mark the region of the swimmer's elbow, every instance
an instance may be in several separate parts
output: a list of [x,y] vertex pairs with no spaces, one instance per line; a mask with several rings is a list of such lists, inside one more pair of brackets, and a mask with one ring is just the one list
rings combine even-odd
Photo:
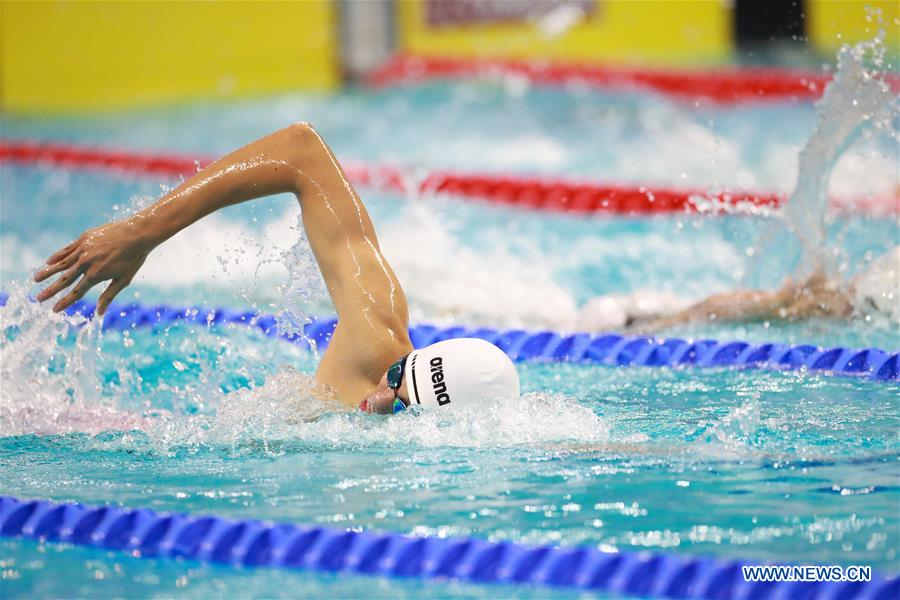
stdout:
[[302,143],[311,139],[316,135],[315,129],[309,122],[303,121],[298,121],[285,128],[285,131],[297,142],[302,144]]
[[315,149],[314,141],[319,138],[311,124],[302,121],[293,124],[281,130],[283,138],[283,143],[295,167],[299,171],[308,160],[310,155]]
[[292,124],[280,131],[282,135],[282,146],[289,162],[295,172],[297,192],[301,193],[315,183],[317,179],[321,180],[327,178],[335,168],[335,162],[330,159],[330,153],[324,141],[311,124],[303,120]]

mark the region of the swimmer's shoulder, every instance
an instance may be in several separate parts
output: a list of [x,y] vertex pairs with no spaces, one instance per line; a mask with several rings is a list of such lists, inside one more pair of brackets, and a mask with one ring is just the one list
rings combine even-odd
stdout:
[[355,409],[380,381],[392,363],[412,351],[413,347],[406,334],[401,338],[387,333],[374,339],[355,340],[340,332],[338,328],[323,356],[316,374],[317,381],[331,390],[342,404]]

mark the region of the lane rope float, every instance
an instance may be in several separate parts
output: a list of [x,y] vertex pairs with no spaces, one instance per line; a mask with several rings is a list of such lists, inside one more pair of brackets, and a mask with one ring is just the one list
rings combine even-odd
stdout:
[[[346,163],[344,169],[353,184],[389,191],[404,193],[413,190],[422,195],[441,194],[520,208],[577,214],[643,215],[684,212],[752,214],[780,207],[785,197],[773,193],[735,192],[710,193],[701,190],[602,184],[564,179],[436,171],[413,183],[400,168]],[[213,160],[178,155],[140,153],[53,143],[54,142],[0,141],[0,161],[84,169],[97,169],[134,174],[173,177],[189,177]],[[835,198],[830,201],[830,209],[839,213],[878,216],[900,215],[900,197],[869,197],[850,200]]]
[[[691,340],[605,333],[594,334],[455,326],[442,327],[421,324],[410,327],[409,334],[414,347],[421,348],[441,340],[462,337],[474,337],[484,339],[496,345],[516,361],[536,361],[598,364],[616,367],[727,368],[750,368],[764,370],[791,371],[807,370],[816,374],[850,376],[885,382],[900,381],[900,351],[887,351],[875,348],[820,347],[808,344],[758,343],[738,340],[724,341],[709,339]],[[104,317],[103,328],[119,330],[163,326],[181,323],[194,323],[209,327],[232,324],[257,328],[267,335],[321,350],[327,347],[337,322],[337,318],[313,318],[304,325],[302,334],[285,335],[279,332],[275,317],[252,310],[231,310],[222,308],[176,307],[166,305],[112,304]],[[79,314],[90,319],[95,309],[95,302],[79,301],[66,311],[71,315]],[[0,292],[0,306],[7,304],[8,295]]]
[[[683,100],[704,99],[721,104],[767,101],[813,101],[821,96],[832,76],[820,73],[780,68],[749,67],[708,70],[663,70],[617,67],[550,61],[531,61],[520,59],[479,59],[460,57],[421,56],[400,53],[370,74],[367,80],[369,86],[376,88],[437,80],[487,78],[522,78],[533,84],[557,86],[578,86],[617,91],[650,91]],[[893,91],[900,91],[900,76],[888,73],[885,79]]]
[[900,597],[900,578],[874,574],[868,582],[745,582],[741,567],[762,564],[754,561],[686,557],[652,552],[605,553],[590,547],[526,546],[509,541],[496,543],[473,538],[414,537],[405,535],[248,520],[235,520],[212,515],[165,514],[149,510],[61,503],[0,496],[0,537],[24,538],[120,551],[139,558],[178,558],[233,566],[295,569],[386,577],[460,581],[477,584],[533,585],[607,592],[631,596],[674,598],[779,598],[890,599]]

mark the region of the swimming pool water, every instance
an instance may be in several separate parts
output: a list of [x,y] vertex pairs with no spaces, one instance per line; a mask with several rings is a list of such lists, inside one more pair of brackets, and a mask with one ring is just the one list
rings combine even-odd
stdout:
[[[847,378],[760,371],[620,369],[592,365],[520,364],[524,398],[505,411],[384,418],[340,411],[306,397],[316,357],[298,347],[242,329],[171,328],[77,333],[24,301],[0,310],[3,319],[2,492],[18,496],[101,503],[425,534],[572,544],[808,563],[868,564],[889,572],[898,571],[900,405],[895,386]],[[798,150],[813,125],[810,105],[723,107],[677,105],[651,96],[609,96],[586,91],[514,90],[482,83],[349,93],[327,98],[288,96],[269,100],[57,121],[4,118],[4,136],[105,143],[122,147],[216,154],[298,119],[312,120],[341,158],[482,170],[561,173],[605,180],[790,190]],[[578,218],[497,208],[445,199],[418,201],[362,189],[387,255],[407,290],[414,320],[567,329],[579,305],[594,295],[649,287],[694,298],[740,284],[773,286],[790,273],[799,255],[775,219],[763,217]],[[232,306],[322,315],[332,312],[302,243],[287,255],[298,239],[296,202],[283,196],[227,210],[156,251],[122,300]],[[272,572],[243,572],[190,564],[142,561],[96,551],[2,541],[2,590],[12,595],[226,595],[492,596],[492,589]],[[0,164],[0,288],[15,289],[42,258],[80,232],[160,193],[159,179]],[[898,348],[897,330],[885,324],[820,322],[792,325],[697,326],[680,333],[711,337]],[[896,187],[896,149],[877,135],[854,147],[835,172],[834,188],[863,195]],[[830,224],[830,240],[850,272],[900,237],[895,218],[838,217]]]
[[[3,592],[13,596],[47,596],[167,598],[174,596],[203,599],[213,597],[249,597],[263,595],[274,598],[316,598],[339,597],[394,598],[496,598],[499,590],[494,586],[462,585],[451,581],[437,586],[429,582],[301,572],[255,571],[169,561],[132,558],[122,554],[82,548],[62,548],[52,545],[45,546],[3,539],[0,543],[0,567],[7,573],[16,573],[17,577],[3,579]],[[536,589],[523,588],[516,591],[516,597],[541,599],[572,598],[572,594],[544,588]],[[46,577],[48,564],[65,577]],[[44,577],[34,577],[43,572]]]
[[[768,217],[673,215],[649,219],[614,217],[584,218],[500,208],[450,199],[407,201],[397,194],[362,191],[379,234],[381,246],[403,284],[409,300],[413,320],[574,330],[579,307],[594,296],[640,290],[667,292],[693,300],[738,287],[776,287],[798,266],[799,248],[779,221]],[[308,314],[331,314],[331,308],[306,245],[288,261],[283,256],[303,236],[298,224],[299,208],[294,198],[282,196],[224,210],[206,219],[154,251],[133,284],[119,299],[180,304],[203,303],[239,307],[254,304],[269,313],[284,305],[289,266],[305,287],[301,303]],[[160,180],[36,167],[0,165],[0,185],[5,198],[28,198],[28,202],[3,201],[1,286],[4,290],[26,277],[42,259],[86,229],[159,196]],[[801,324],[710,325],[686,328],[676,333],[768,341],[896,348],[900,340],[895,329],[879,322],[847,324],[833,321]],[[895,242],[900,234],[896,219],[849,216],[833,219],[829,239],[848,277]]]
[[[622,550],[651,549],[730,557],[871,564],[888,571],[896,565],[897,491],[897,398],[894,386],[854,380],[774,372],[678,371],[547,364],[520,365],[525,397],[517,406],[478,414],[408,415],[393,419],[346,413],[283,394],[286,385],[301,390],[315,364],[307,352],[248,331],[212,332],[176,327],[167,331],[108,332],[102,337],[96,379],[71,393],[76,398],[99,382],[108,398],[124,398],[113,415],[67,402],[38,436],[26,415],[4,415],[5,437],[0,441],[5,471],[4,491],[14,495],[98,503],[109,500],[166,511],[190,511],[447,536],[464,535],[538,543],[589,543]],[[113,422],[141,410],[150,417],[128,432],[66,432],[68,424]],[[252,392],[238,390],[242,372],[270,384]],[[286,422],[283,404],[292,403],[290,414],[319,417],[311,422]],[[255,585],[258,593],[269,593],[268,575],[260,574]],[[129,576],[139,579],[147,568],[134,565]],[[141,376],[125,381],[113,374],[120,371]],[[26,569],[16,569],[25,578],[41,576]],[[278,372],[285,363],[297,371]]]
[[[813,104],[805,102],[781,102],[720,106],[707,101],[683,102],[647,94],[607,93],[590,88],[516,87],[488,81],[425,84],[373,91],[364,89],[323,96],[295,94],[231,103],[211,103],[71,118],[6,118],[3,122],[4,137],[76,142],[125,148],[218,156],[295,121],[312,122],[340,159],[407,165],[411,168],[452,169],[557,175],[640,185],[658,184],[791,191],[796,181],[797,155],[817,121]],[[837,164],[831,190],[838,195],[855,197],[871,193],[892,197],[898,179],[894,167],[899,151],[891,138],[882,133],[869,135],[849,150]]]

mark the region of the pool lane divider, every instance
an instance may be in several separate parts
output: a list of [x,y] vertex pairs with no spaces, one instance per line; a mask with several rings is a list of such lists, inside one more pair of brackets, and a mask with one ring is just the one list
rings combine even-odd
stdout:
[[[400,168],[346,163],[344,169],[353,184],[402,193],[413,191],[422,195],[441,194],[519,208],[576,214],[645,215],[673,213],[736,214],[756,214],[778,208],[784,201],[784,197],[770,193],[740,192],[711,193],[700,190],[602,184],[563,179],[436,171],[414,182]],[[0,161],[83,169],[98,169],[135,174],[171,177],[189,177],[213,160],[170,154],[148,154],[54,143],[53,142],[0,141]],[[852,200],[832,199],[830,207],[840,213],[879,216],[900,215],[900,198],[869,197]]]
[[869,582],[745,582],[741,568],[766,562],[690,557],[648,552],[603,552],[587,546],[526,546],[513,542],[490,542],[475,538],[414,537],[401,534],[344,530],[331,527],[232,519],[211,515],[164,514],[150,510],[63,503],[0,496],[0,537],[23,538],[124,552],[136,558],[170,558],[252,568],[263,567],[406,579],[419,579],[484,584],[545,586],[641,597],[682,598],[767,598],[894,599],[900,596],[900,578],[874,573]]
[[[779,68],[753,67],[695,70],[656,69],[616,67],[542,60],[424,56],[400,53],[369,75],[366,82],[370,87],[377,88],[439,80],[517,79],[544,86],[564,86],[622,92],[649,91],[686,101],[706,100],[719,104],[734,104],[765,101],[813,101],[821,96],[832,76],[823,73]],[[889,72],[884,79],[893,91],[900,92],[900,77]]]
[[[474,337],[484,339],[496,345],[516,361],[533,361],[599,364],[617,367],[726,368],[747,368],[784,371],[806,370],[817,374],[850,376],[885,382],[900,381],[900,351],[887,351],[876,348],[819,347],[807,344],[795,345],[707,339],[691,340],[624,335],[617,333],[564,333],[549,331],[504,330],[486,327],[438,326],[422,324],[410,327],[409,334],[414,347],[420,348],[442,340],[463,337]],[[289,335],[279,332],[275,316],[261,314],[254,310],[230,310],[222,308],[176,307],[166,305],[112,304],[104,317],[103,329],[123,330],[191,323],[212,327],[232,324],[260,329],[264,334],[321,350],[327,347],[337,322],[337,318],[312,318],[303,326],[303,332]],[[91,318],[95,309],[95,303],[80,300],[67,310],[69,314]],[[9,295],[0,292],[0,307],[6,304]]]

